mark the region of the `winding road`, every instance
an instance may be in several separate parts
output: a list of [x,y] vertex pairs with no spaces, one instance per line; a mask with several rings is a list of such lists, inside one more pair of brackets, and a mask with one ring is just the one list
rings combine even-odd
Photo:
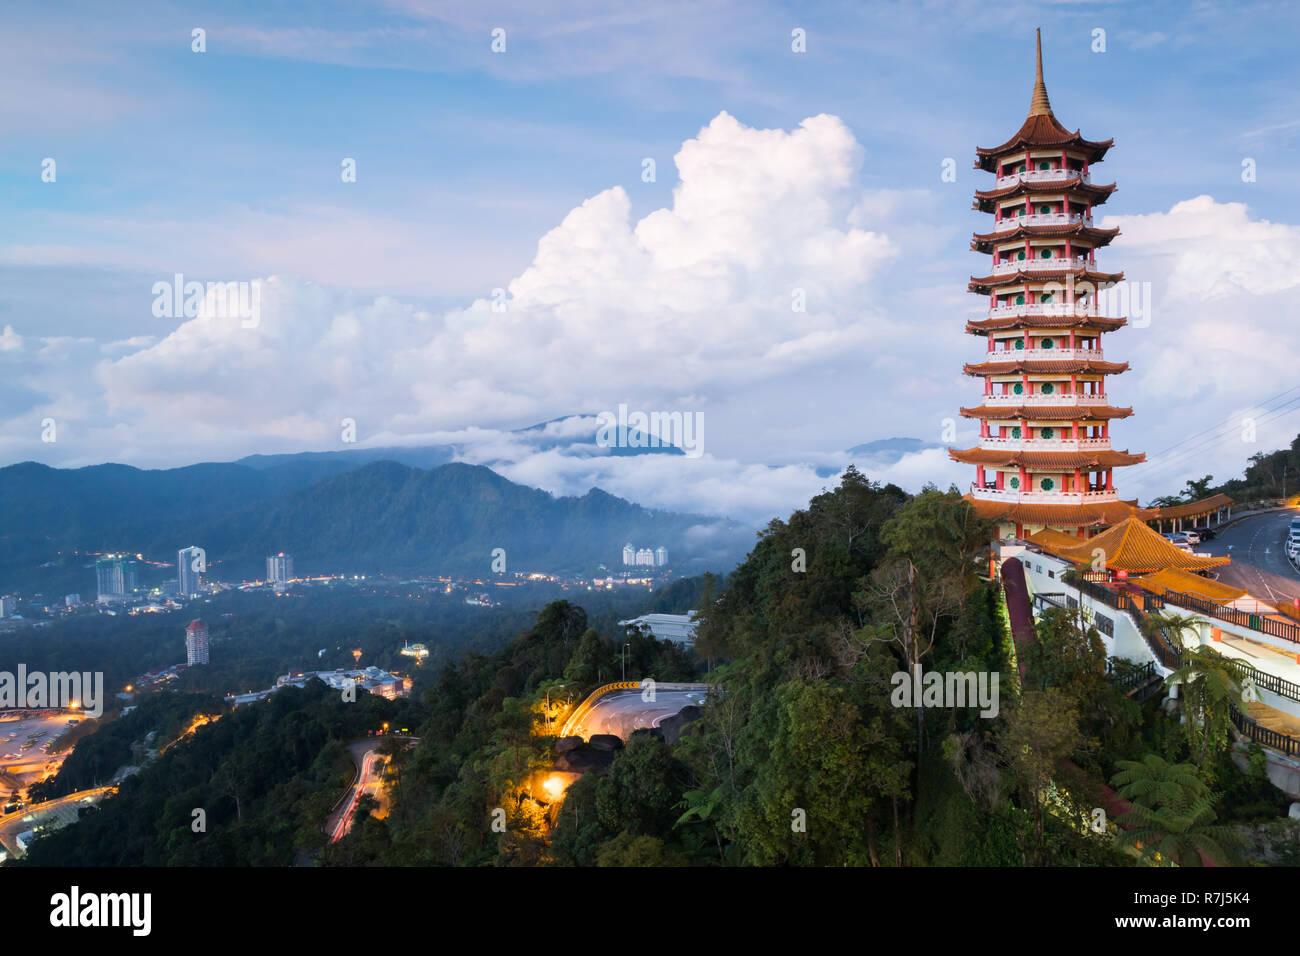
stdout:
[[577,719],[566,726],[565,731],[588,739],[595,734],[612,734],[625,740],[637,729],[658,727],[663,720],[678,713],[687,706],[701,706],[706,698],[707,688],[703,685],[689,689],[657,689],[654,701],[643,701],[641,689],[618,690],[606,693],[575,714]]
[[1290,523],[1297,515],[1296,511],[1286,510],[1266,513],[1243,519],[1220,531],[1213,540],[1194,546],[1195,551],[1230,557],[1233,563],[1218,570],[1218,579],[1226,584],[1247,590],[1251,595],[1270,603],[1290,603],[1300,596],[1300,575],[1292,566],[1285,552],[1285,543]]

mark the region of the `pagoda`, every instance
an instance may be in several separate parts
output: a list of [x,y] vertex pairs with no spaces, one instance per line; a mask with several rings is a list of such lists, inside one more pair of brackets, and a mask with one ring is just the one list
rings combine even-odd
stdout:
[[1112,470],[1146,460],[1145,456],[1111,448],[1110,422],[1131,415],[1133,409],[1111,406],[1106,377],[1125,371],[1129,365],[1104,360],[1100,337],[1125,325],[1126,319],[1100,316],[1097,292],[1123,280],[1123,274],[1099,271],[1094,254],[1120,232],[1093,226],[1093,209],[1114,193],[1115,185],[1093,185],[1090,168],[1104,158],[1114,140],[1093,142],[1067,130],[1053,115],[1043,77],[1040,33],[1037,43],[1036,77],[1027,119],[1011,139],[998,147],[977,149],[975,168],[996,174],[992,189],[976,191],[973,209],[994,215],[990,230],[973,236],[972,250],[992,256],[987,275],[970,278],[969,291],[988,298],[988,317],[966,322],[966,331],[987,340],[984,361],[964,365],[964,373],[983,381],[981,403],[960,409],[962,416],[979,420],[979,445],[949,452],[953,459],[976,466],[976,476],[968,497],[979,516],[997,521],[999,537],[1024,537],[1043,528],[1083,538],[1094,529],[1146,514],[1118,497]]

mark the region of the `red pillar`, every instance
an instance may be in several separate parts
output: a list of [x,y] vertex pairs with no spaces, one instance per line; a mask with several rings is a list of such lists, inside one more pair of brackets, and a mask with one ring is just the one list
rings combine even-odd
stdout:
[[1112,477],[1113,473],[1113,469],[1106,469],[1106,491],[1113,491],[1113,482]]

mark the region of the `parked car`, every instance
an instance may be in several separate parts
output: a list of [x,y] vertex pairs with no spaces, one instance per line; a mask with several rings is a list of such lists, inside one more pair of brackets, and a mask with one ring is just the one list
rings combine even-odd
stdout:
[[1173,545],[1190,551],[1191,543],[1186,534],[1179,532],[1169,533],[1164,535]]
[[1199,545],[1202,541],[1202,536],[1197,530],[1189,530],[1182,533],[1190,545]]
[[1214,539],[1216,537],[1216,533],[1211,529],[1207,527],[1195,529],[1200,536],[1202,542]]

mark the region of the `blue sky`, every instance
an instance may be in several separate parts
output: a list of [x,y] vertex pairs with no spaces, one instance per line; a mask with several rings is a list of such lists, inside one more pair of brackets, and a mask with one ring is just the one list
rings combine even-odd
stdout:
[[[633,405],[704,410],[710,421],[708,462],[678,476],[601,470],[494,449],[476,458],[556,492],[595,482],[648,503],[757,516],[797,506],[852,444],[902,434],[938,441],[942,420],[979,391],[959,370],[980,346],[960,330],[979,303],[964,288],[982,261],[967,246],[980,221],[969,196],[990,178],[971,169],[974,147],[1000,144],[1024,119],[1032,82],[1034,27],[1043,27],[1047,86],[1060,121],[1116,146],[1096,175],[1121,187],[1104,210],[1125,232],[1103,261],[1154,285],[1159,313],[1150,330],[1129,329],[1105,342],[1110,356],[1134,363],[1114,391],[1136,409],[1116,443],[1155,452],[1291,386],[1290,290],[1300,284],[1300,105],[1293,42],[1300,14],[1283,3],[654,3],[395,3],[8,4],[0,47],[9,81],[0,93],[0,461],[174,463],[331,446],[341,393],[361,410],[363,441],[418,441],[479,428],[495,435],[536,421]],[[539,268],[539,241],[590,200],[621,186],[629,228],[680,201],[674,156],[725,112],[737,123],[707,138],[697,176],[738,161],[754,173],[754,192],[700,199],[680,211],[695,279],[726,274],[727,295],[700,294],[699,316],[719,343],[697,348],[657,324],[673,305],[671,241],[656,254],[654,281],[619,243],[617,202],[554,239],[560,251]],[[153,316],[151,285],[176,273],[213,282],[277,277],[281,310],[300,325],[280,338],[186,344],[182,320]],[[1160,495],[1193,471],[1229,474],[1253,450],[1225,437],[1198,459],[1120,489]],[[791,132],[822,113],[838,119],[798,161],[847,162],[847,174],[791,170],[763,130]],[[790,260],[789,282],[824,290],[807,317],[764,306],[759,287]],[[501,286],[518,298],[531,323],[504,336],[476,307]],[[938,454],[881,474],[908,484],[970,480]],[[564,270],[589,243],[609,244],[574,291]],[[1286,444],[1300,427],[1300,414],[1260,428],[1262,445]],[[762,208],[770,175],[788,185],[790,205]],[[270,379],[280,386],[277,414],[248,382]],[[834,261],[821,276],[815,251],[833,229]],[[45,417],[66,425],[55,443],[39,440]],[[692,228],[714,216],[716,250]],[[357,160],[357,182],[339,181],[344,157]],[[427,382],[397,353],[425,356]],[[957,183],[939,181],[946,157],[957,160]],[[57,161],[57,182],[40,181],[43,158]],[[506,53],[491,52],[491,30],[506,30]],[[806,30],[807,52],[791,52],[792,29]],[[206,53],[191,52],[193,28],[206,30]],[[643,159],[656,160],[657,181],[642,182]],[[1242,182],[1242,159],[1256,161],[1257,180]],[[707,189],[724,192],[735,175],[724,171]],[[1199,211],[1172,212],[1200,196],[1211,202]],[[552,381],[542,364],[574,363]],[[744,219],[730,236],[715,217]],[[538,361],[505,354],[514,341]]]

